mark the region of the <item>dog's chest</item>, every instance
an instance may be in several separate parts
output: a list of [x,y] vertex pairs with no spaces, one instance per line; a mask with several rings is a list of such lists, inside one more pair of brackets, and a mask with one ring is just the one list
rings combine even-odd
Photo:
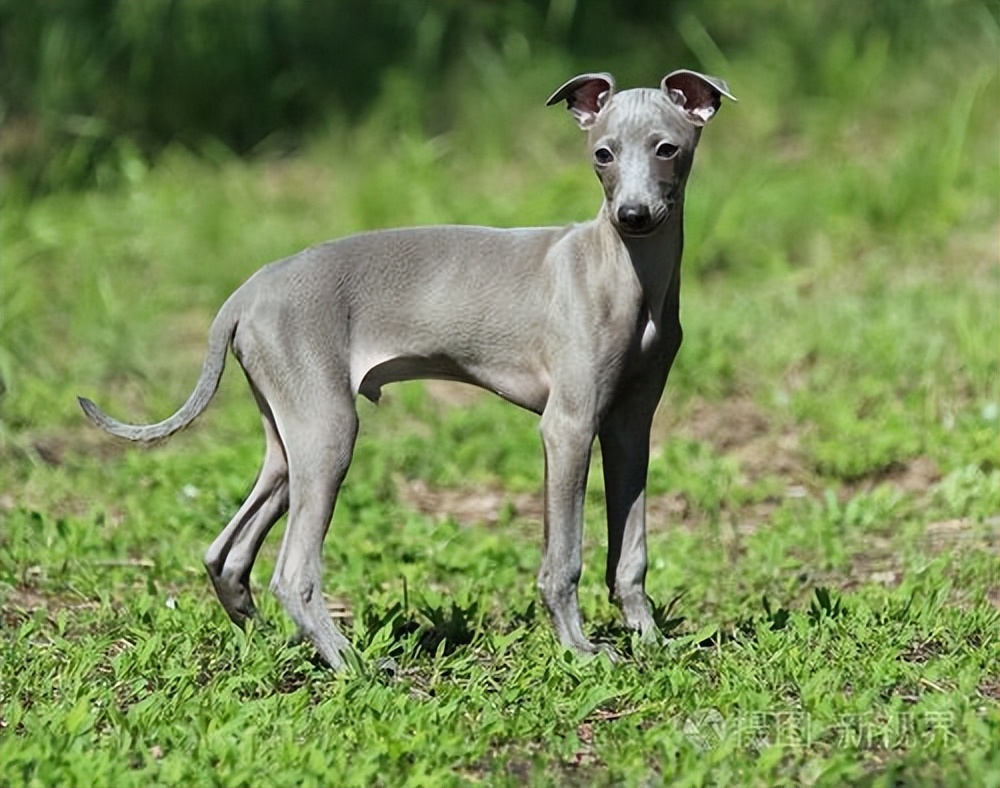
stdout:
[[623,381],[632,381],[652,375],[657,377],[663,373],[664,367],[668,368],[680,342],[680,329],[678,321],[663,313],[655,317],[647,308],[643,308],[637,316],[631,338],[621,360],[620,374]]
[[639,350],[641,355],[646,355],[651,351],[658,338],[658,331],[655,323],[651,316],[647,315],[645,323],[641,330],[642,332],[639,341]]

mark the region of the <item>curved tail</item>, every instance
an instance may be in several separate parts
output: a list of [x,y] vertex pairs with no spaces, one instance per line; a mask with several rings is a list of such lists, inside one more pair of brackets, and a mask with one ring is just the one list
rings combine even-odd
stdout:
[[196,387],[183,406],[175,414],[160,422],[148,425],[134,425],[121,422],[110,417],[89,399],[78,397],[78,401],[85,414],[94,425],[111,434],[135,442],[150,443],[169,437],[187,426],[204,411],[217,390],[225,365],[226,356],[238,322],[238,313],[231,301],[224,305],[214,320],[209,333],[208,349]]

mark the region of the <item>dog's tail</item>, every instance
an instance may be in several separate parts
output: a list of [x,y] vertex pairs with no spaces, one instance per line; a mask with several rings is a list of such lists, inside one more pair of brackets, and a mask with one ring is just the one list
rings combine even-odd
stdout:
[[136,425],[120,422],[107,415],[93,401],[78,396],[79,403],[86,415],[93,424],[112,435],[135,442],[150,443],[169,437],[187,426],[204,411],[217,390],[225,366],[226,356],[238,323],[239,312],[234,299],[230,299],[220,310],[213,322],[209,332],[208,349],[196,387],[183,406],[175,414],[160,422],[147,425]]

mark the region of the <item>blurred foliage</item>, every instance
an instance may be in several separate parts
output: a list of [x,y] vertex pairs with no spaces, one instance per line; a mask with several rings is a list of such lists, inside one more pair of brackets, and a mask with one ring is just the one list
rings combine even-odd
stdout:
[[909,62],[920,58],[931,42],[947,36],[958,42],[973,29],[996,28],[997,3],[980,0],[875,0],[868,2],[761,0],[752,4],[719,0],[337,0],[5,0],[0,5],[0,148],[5,178],[30,194],[72,186],[112,184],[171,143],[202,151],[218,143],[240,154],[288,151],[318,124],[341,117],[351,121],[368,111],[390,82],[401,80],[420,99],[418,121],[436,130],[449,119],[449,85],[456,75],[486,69],[500,83],[512,78],[531,61],[556,58],[568,69],[615,71],[622,83],[644,82],[678,64],[720,70],[737,54],[757,49],[792,95],[826,95],[843,102],[867,88],[839,74],[857,74],[857,58],[872,59],[871,78],[882,76],[884,61]]

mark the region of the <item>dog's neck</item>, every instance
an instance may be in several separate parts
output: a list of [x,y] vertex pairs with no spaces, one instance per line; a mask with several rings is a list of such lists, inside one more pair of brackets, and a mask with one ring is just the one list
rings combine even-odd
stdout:
[[[636,236],[620,233],[605,216],[599,219],[613,236],[613,240],[625,250],[643,293],[643,299],[649,312],[649,317],[659,328],[664,316],[668,290],[677,275],[677,269],[680,265],[683,243],[683,203],[681,199],[658,229],[649,235]],[[606,204],[602,212],[609,210]]]

